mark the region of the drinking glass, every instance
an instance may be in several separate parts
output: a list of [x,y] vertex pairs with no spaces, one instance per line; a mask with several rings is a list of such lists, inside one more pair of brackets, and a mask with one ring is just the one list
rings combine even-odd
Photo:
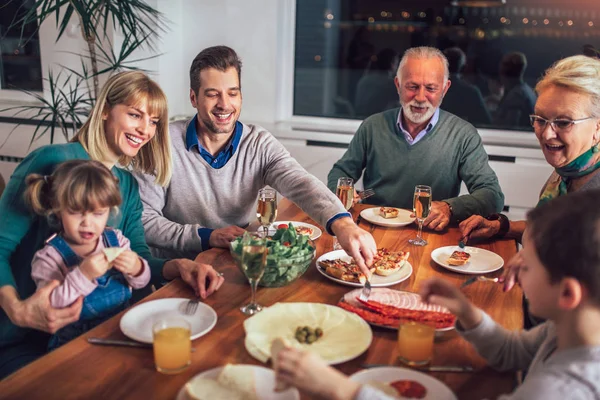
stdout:
[[258,202],[257,209],[257,218],[260,224],[263,228],[265,238],[268,234],[269,226],[275,221],[277,214],[277,195],[275,190],[270,188],[264,188],[259,190]]
[[191,341],[190,336],[191,328],[189,323],[184,318],[171,317],[161,319],[155,323],[152,328],[153,334],[153,345],[155,364],[157,371],[166,374],[176,374],[186,369],[191,364]]
[[268,252],[266,244],[267,236],[254,236],[246,231],[242,239],[242,253],[240,261],[241,267],[251,286],[252,294],[250,303],[240,308],[243,314],[248,315],[253,315],[262,310],[262,306],[256,303],[256,294],[257,286],[264,272],[266,264],[266,259]]
[[432,360],[435,332],[435,327],[414,322],[407,322],[400,325],[398,333],[398,352],[400,361],[411,366],[422,366],[427,364]]
[[[352,178],[346,177],[339,177],[337,184],[336,194],[344,206],[347,211],[350,210],[353,205],[354,193],[354,182]],[[333,247],[335,251],[341,249],[341,247],[335,236],[334,239],[334,243]]]
[[422,238],[422,229],[424,220],[427,218],[430,212],[432,200],[432,192],[431,187],[423,185],[417,185],[415,188],[413,202],[413,213],[415,214],[418,224],[418,233],[416,239],[410,239],[409,243],[419,246],[425,246],[428,242]]

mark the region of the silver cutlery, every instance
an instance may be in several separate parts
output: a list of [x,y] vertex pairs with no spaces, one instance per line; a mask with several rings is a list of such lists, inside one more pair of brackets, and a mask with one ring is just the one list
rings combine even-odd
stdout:
[[[415,367],[412,369],[428,372],[446,372],[453,373],[451,372],[460,373],[467,372],[467,373],[475,371],[472,366],[425,366],[423,367]],[[393,367],[397,365],[379,364],[362,364],[360,368],[366,368],[389,367]]]
[[371,285],[369,280],[367,279],[359,297],[361,301],[365,302],[368,301],[371,291]]
[[197,298],[193,299],[190,299],[187,303],[183,304],[182,303],[181,311],[186,315],[194,315],[196,312],[200,300]]
[[[96,345],[109,346],[121,346],[126,347],[147,348],[151,348],[154,346],[150,343],[145,343],[127,340],[123,340],[111,339],[99,338],[91,337],[87,339],[88,343]],[[191,352],[195,352],[195,348],[191,347]]]
[[362,200],[363,200],[374,195],[375,193],[373,189],[367,189],[363,191],[359,193],[358,192],[358,197]]
[[461,288],[468,286],[477,281],[484,281],[497,283],[499,282],[499,278],[490,278],[483,276],[477,276],[467,279],[461,286]]

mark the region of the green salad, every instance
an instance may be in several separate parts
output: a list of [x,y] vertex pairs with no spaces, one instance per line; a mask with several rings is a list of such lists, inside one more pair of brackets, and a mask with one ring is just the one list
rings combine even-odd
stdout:
[[[297,233],[292,223],[290,223],[287,228],[279,228],[272,237],[267,238],[268,255],[267,256],[267,263],[264,274],[259,284],[262,286],[283,286],[291,282],[304,273],[310,264],[314,255],[315,248],[312,242],[307,235],[301,235]],[[241,237],[234,240],[231,245],[232,252],[237,259],[241,258],[242,246]]]

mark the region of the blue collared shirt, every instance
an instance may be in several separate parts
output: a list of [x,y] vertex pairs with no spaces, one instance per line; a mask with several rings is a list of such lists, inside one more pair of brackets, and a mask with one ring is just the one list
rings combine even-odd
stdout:
[[[232,138],[224,149],[214,156],[201,145],[198,139],[196,124],[198,116],[196,115],[189,124],[186,133],[186,149],[191,152],[193,148],[196,148],[202,158],[214,169],[220,169],[231,159],[237,150],[241,139],[243,129],[243,125],[238,121],[236,123]],[[198,228],[198,234],[201,240],[203,250],[206,250],[210,248],[210,237],[214,229],[206,228]]]
[[421,131],[420,131],[414,139],[408,131],[404,127],[402,123],[402,109],[398,112],[397,125],[400,130],[403,134],[408,144],[411,146],[415,144],[419,141],[429,132],[430,132],[437,123],[439,119],[439,108],[437,108],[432,117],[429,124]]

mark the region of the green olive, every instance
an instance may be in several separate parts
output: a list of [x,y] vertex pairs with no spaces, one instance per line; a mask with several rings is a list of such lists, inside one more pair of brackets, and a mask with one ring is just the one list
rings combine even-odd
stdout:
[[306,341],[309,345],[310,344],[314,343],[317,339],[317,337],[313,334],[307,336]]
[[315,331],[315,336],[316,334],[317,338],[320,338],[323,334],[323,330],[320,328],[316,328]]

